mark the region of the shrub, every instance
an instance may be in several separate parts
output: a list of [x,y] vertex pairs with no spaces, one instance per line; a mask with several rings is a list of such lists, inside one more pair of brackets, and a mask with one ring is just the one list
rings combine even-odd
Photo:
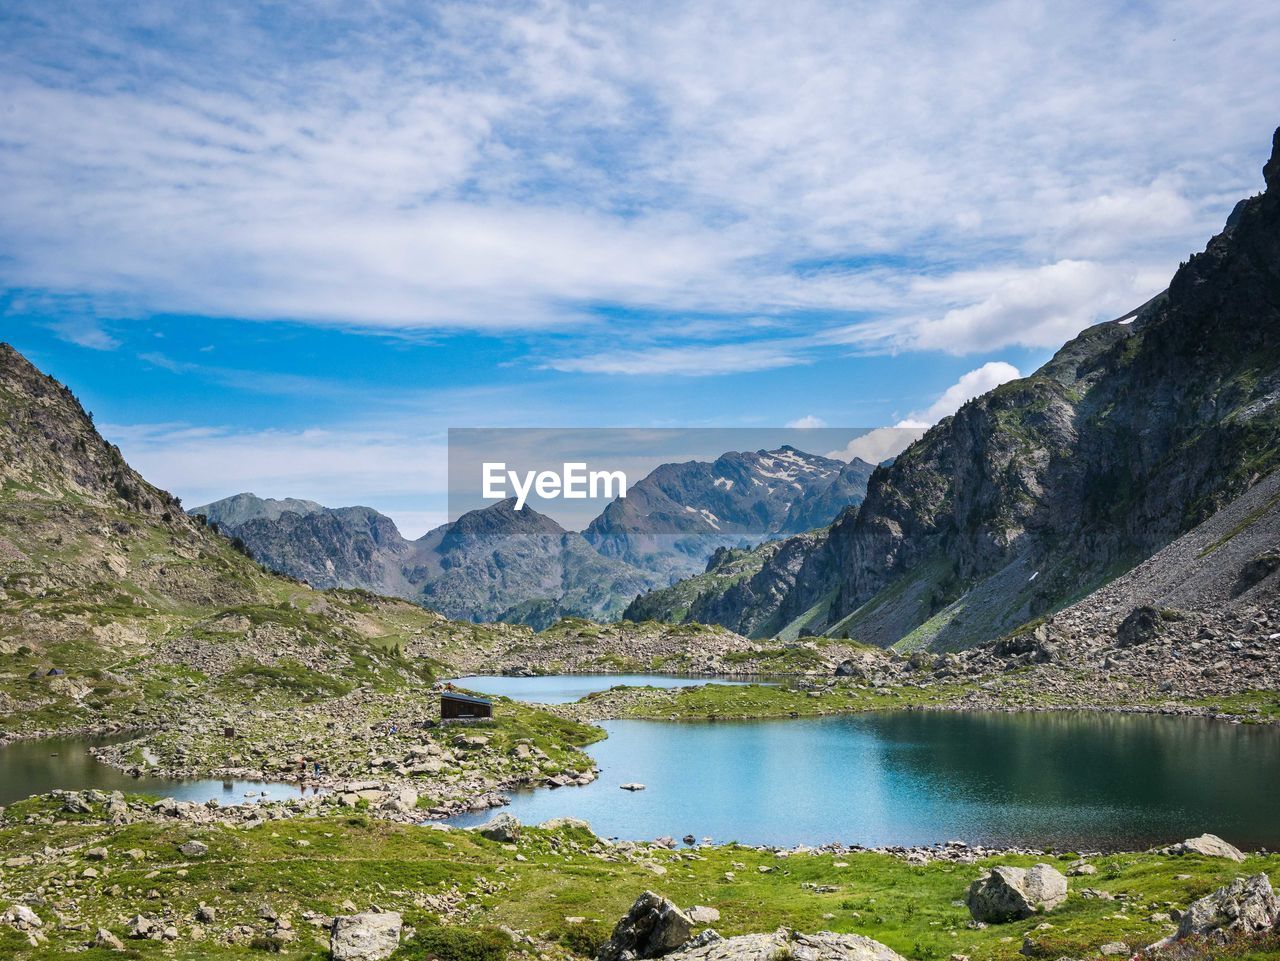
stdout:
[[509,935],[495,928],[487,927],[472,929],[458,927],[441,926],[422,929],[394,955],[397,961],[503,961],[514,945]]
[[555,940],[576,955],[591,958],[595,958],[600,949],[609,939],[612,932],[610,926],[602,922],[593,921],[579,924],[567,925],[557,931],[555,935]]

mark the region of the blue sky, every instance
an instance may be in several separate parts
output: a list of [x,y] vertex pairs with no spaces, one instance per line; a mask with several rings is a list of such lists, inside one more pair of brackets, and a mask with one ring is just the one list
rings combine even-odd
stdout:
[[74,389],[134,464],[192,504],[242,490],[380,507],[414,535],[444,516],[444,431],[451,426],[762,426],[801,421],[860,427],[936,420],[972,394],[1034,367],[1083,326],[1119,315],[1161,290],[1174,268],[1218,229],[1236,200],[1259,189],[1280,87],[1280,26],[1268,4],[805,3],[253,4],[8,3],[0,13],[0,183],[0,334]]

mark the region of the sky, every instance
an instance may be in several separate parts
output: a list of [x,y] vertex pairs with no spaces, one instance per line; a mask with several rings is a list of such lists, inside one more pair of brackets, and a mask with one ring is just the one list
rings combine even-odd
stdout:
[[10,0],[0,14],[0,336],[75,391],[136,468],[192,505],[241,491],[378,507],[414,537],[444,519],[448,427],[873,427],[935,423],[973,395],[1035,368],[1083,327],[1124,314],[1163,289],[1174,269],[1220,228],[1236,200],[1259,191],[1280,92],[1280,20],[1268,2],[1054,3],[559,3],[107,3]]

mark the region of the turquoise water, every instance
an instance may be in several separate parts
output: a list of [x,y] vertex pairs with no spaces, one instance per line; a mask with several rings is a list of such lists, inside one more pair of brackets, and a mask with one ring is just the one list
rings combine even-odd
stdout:
[[569,703],[596,692],[603,691],[616,686],[650,686],[664,688],[688,687],[709,684],[747,684],[753,681],[729,681],[717,678],[707,678],[654,674],[611,674],[607,675],[552,675],[531,677],[471,676],[456,679],[452,682],[460,688],[481,693],[541,704]]
[[109,743],[104,739],[64,738],[49,738],[15,743],[0,747],[0,805],[57,789],[74,790],[94,789],[153,795],[185,801],[203,802],[214,800],[230,805],[261,799],[264,792],[269,800],[284,800],[301,796],[302,790],[295,785],[237,780],[195,780],[183,781],[147,776],[135,778],[97,761],[89,752],[89,748]]
[[[788,845],[839,842],[869,845],[922,844],[956,839],[988,845],[1032,844],[1067,849],[1135,849],[1212,831],[1243,847],[1280,847],[1280,730],[1193,719],[1080,713],[1012,714],[908,712],[837,718],[751,722],[685,723],[650,721],[605,721],[609,738],[589,748],[603,773],[592,786],[517,792],[508,810],[527,824],[563,815],[585,818],[601,836],[641,839],[691,834],[716,841]],[[461,825],[480,823],[492,815],[487,812],[455,819]],[[647,790],[633,793],[618,789],[624,782],[643,782]]]

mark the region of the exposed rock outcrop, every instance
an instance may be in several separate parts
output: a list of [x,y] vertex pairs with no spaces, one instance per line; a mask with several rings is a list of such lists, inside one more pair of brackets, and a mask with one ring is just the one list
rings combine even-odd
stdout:
[[631,961],[661,957],[670,953],[686,943],[691,938],[693,925],[689,917],[673,902],[651,891],[645,891],[633,904],[627,913],[616,925],[611,937],[600,950],[597,961]]
[[1042,863],[1027,869],[1008,866],[997,866],[972,883],[967,893],[966,902],[973,919],[984,922],[1002,922],[1020,919],[1039,913],[1051,911],[1067,899],[1068,887],[1066,877],[1050,865]]
[[796,961],[905,961],[902,957],[883,944],[861,935],[826,932],[807,934],[781,929],[773,934],[753,934],[721,939],[707,939],[706,943],[688,946],[668,956],[669,961],[777,961],[784,958]]
[[1280,921],[1280,898],[1276,897],[1268,877],[1264,872],[1248,878],[1238,878],[1227,885],[1192,903],[1183,914],[1177,932],[1152,946],[1163,947],[1181,939],[1194,935],[1221,942],[1234,933],[1257,934],[1273,929]]
[[1198,854],[1203,856],[1225,858],[1239,863],[1245,861],[1245,855],[1237,848],[1215,835],[1207,833],[1195,838],[1191,838],[1168,847],[1164,850],[1171,855]]
[[521,832],[521,822],[515,817],[505,812],[497,815],[487,822],[476,829],[483,837],[503,843],[513,843],[519,839]]
[[396,951],[399,945],[402,926],[402,916],[396,912],[366,912],[361,914],[334,917],[330,938],[330,951],[333,961],[383,961]]

